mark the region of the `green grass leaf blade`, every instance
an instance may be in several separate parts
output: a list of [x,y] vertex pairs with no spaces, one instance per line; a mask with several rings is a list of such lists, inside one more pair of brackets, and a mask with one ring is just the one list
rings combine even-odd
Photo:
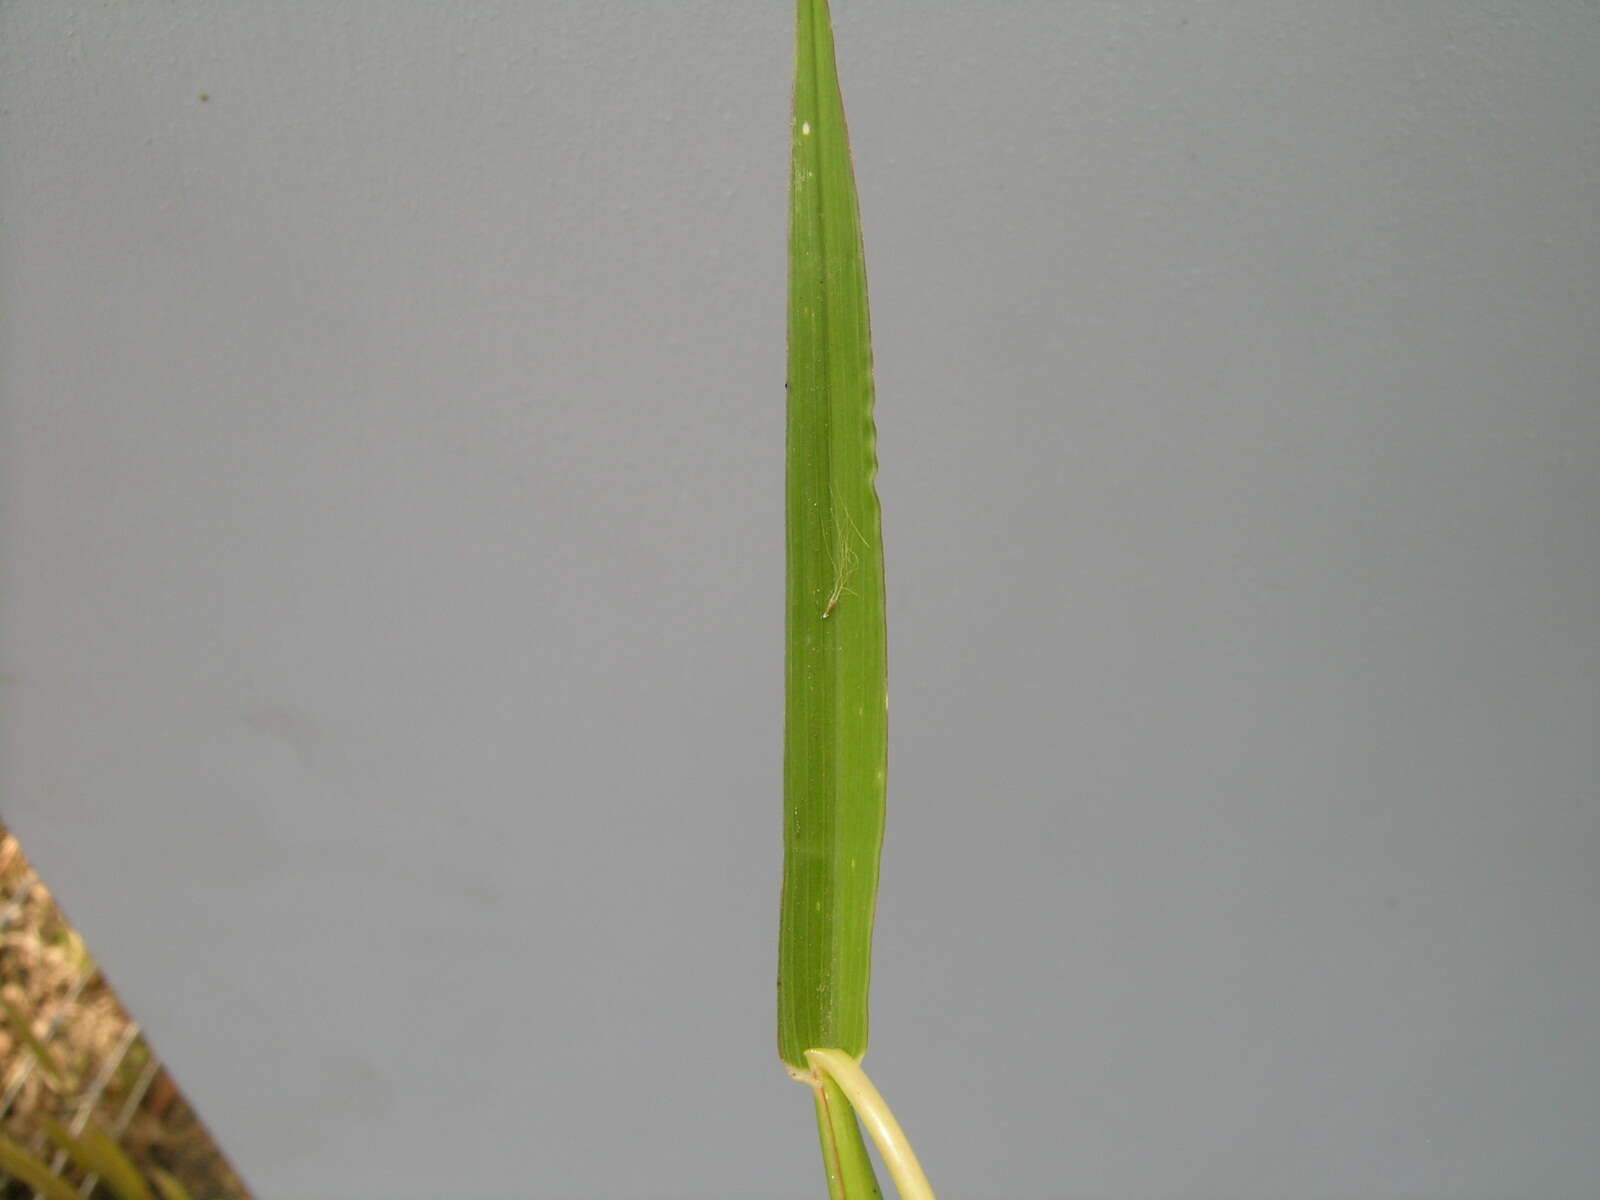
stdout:
[[76,1137],[65,1127],[54,1121],[46,1121],[47,1135],[81,1170],[98,1175],[120,1200],[155,1200],[132,1161],[110,1136],[92,1124]]
[[787,1065],[804,1072],[807,1048],[836,1048],[858,1057],[867,1049],[871,941],[883,825],[887,757],[886,636],[880,512],[875,489],[876,461],[870,331],[858,202],[838,81],[827,0],[799,0],[791,188],[787,455],[787,632],[785,750],[785,863],[779,950],[779,1049]]
[[158,1169],[153,1172],[152,1178],[163,1200],[193,1200],[191,1193],[185,1188],[179,1180],[168,1172]]
[[0,1170],[50,1200],[80,1200],[77,1190],[52,1172],[47,1165],[27,1152],[21,1145],[4,1136],[0,1136]]

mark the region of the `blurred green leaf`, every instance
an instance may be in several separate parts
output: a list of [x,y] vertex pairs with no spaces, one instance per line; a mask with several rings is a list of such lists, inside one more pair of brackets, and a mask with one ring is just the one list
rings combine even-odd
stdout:
[[99,1175],[120,1200],[155,1200],[148,1186],[131,1160],[112,1138],[92,1124],[76,1137],[57,1121],[47,1121],[46,1126],[47,1135],[82,1171]]
[[52,1172],[46,1164],[34,1157],[20,1145],[0,1134],[0,1171],[7,1173],[48,1200],[81,1200],[77,1191]]
[[191,1193],[173,1176],[164,1170],[156,1169],[153,1173],[152,1178],[163,1200],[192,1200]]

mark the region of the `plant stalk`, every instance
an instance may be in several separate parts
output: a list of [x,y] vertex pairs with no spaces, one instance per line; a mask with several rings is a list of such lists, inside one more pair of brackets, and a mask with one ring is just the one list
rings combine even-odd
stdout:
[[841,1091],[860,1116],[879,1151],[902,1200],[936,1200],[933,1190],[908,1140],[885,1100],[855,1058],[834,1049],[812,1049],[805,1054],[822,1089],[833,1087]]
[[824,1075],[818,1075],[813,1087],[820,1142],[827,1176],[830,1200],[881,1200],[881,1191],[863,1139],[856,1115],[849,1101],[836,1082]]

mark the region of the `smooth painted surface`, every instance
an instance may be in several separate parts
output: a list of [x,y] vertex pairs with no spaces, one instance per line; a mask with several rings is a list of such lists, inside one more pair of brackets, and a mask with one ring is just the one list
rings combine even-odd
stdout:
[[[784,249],[790,11],[781,3],[261,4],[8,3],[0,20],[0,806],[261,1197],[817,1196],[808,1099],[778,1068],[771,1027],[779,853]],[[1600,1035],[1597,569],[1600,15],[1582,3],[850,3],[836,11],[873,288],[892,653],[890,802],[870,1064],[947,1196],[1578,1197],[1600,1177]]]

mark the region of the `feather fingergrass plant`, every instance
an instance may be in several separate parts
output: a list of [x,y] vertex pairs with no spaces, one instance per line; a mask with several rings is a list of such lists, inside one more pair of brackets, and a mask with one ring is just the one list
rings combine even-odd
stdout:
[[784,874],[779,935],[778,1026],[780,1056],[793,1077],[811,1086],[831,1200],[868,1200],[881,1194],[860,1129],[864,1122],[903,1200],[933,1200],[932,1188],[888,1107],[859,1064],[867,1048],[871,945],[884,823],[887,767],[886,621],[867,287],[858,205],[827,0],[798,0],[789,241],[786,512],[786,694],[784,780]]

